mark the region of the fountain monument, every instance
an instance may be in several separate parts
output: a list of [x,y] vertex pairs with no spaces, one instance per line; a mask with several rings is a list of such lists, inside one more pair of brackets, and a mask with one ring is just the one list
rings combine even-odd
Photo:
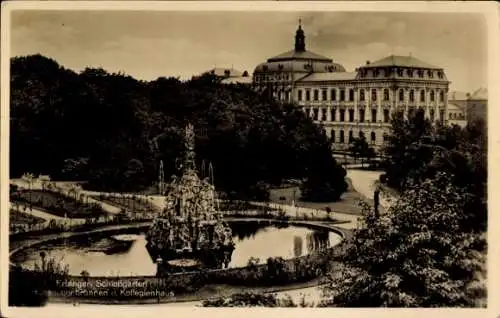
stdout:
[[185,130],[185,146],[183,162],[180,168],[181,177],[173,176],[171,182],[167,185],[164,193],[166,204],[164,209],[155,219],[147,234],[147,250],[153,261],[157,263],[157,275],[161,276],[167,273],[205,268],[227,268],[234,248],[231,228],[223,221],[223,215],[216,209],[215,187],[209,178],[200,179],[197,172],[195,161],[195,137],[193,125],[188,124]]

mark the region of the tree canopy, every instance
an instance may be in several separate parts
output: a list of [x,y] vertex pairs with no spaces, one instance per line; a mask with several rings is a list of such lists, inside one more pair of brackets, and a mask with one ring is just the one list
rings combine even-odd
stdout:
[[283,105],[243,85],[222,85],[215,76],[208,74],[186,81],[164,77],[151,81],[139,81],[122,73],[111,73],[99,68],[88,68],[79,73],[63,68],[53,60],[39,55],[12,58],[11,63],[11,176],[16,177],[25,172],[48,174],[55,179],[88,180],[87,187],[102,190],[125,191],[144,190],[158,180],[159,162],[163,161],[166,181],[176,170],[176,162],[182,150],[182,141],[185,123],[189,120],[195,127],[198,166],[202,161],[213,163],[216,187],[239,193],[256,193],[261,184],[278,183],[287,178],[316,180],[312,186],[322,187],[325,183],[337,197],[344,191],[344,171],[331,156],[330,145],[325,133],[297,108],[292,105]]

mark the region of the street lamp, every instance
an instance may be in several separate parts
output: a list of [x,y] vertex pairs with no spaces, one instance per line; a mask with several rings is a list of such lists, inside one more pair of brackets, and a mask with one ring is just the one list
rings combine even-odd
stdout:
[[161,265],[163,261],[164,260],[160,257],[162,256],[158,256],[157,260],[156,258],[157,268],[157,285],[158,299],[158,303],[160,303],[161,296],[160,295],[160,291],[159,289],[161,277],[160,278],[161,270]]

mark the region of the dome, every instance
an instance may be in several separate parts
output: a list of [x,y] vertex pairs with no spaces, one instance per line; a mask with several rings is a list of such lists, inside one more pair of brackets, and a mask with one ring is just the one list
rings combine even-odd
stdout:
[[255,68],[254,73],[278,72],[307,72],[305,73],[313,72],[317,73],[338,72],[345,72],[345,68],[341,65],[337,63],[330,62],[324,61],[317,61],[294,59],[289,60],[275,61],[270,61],[260,64]]
[[259,64],[255,69],[253,73],[282,72],[292,72],[315,73],[346,72],[345,68],[340,64],[334,63],[332,59],[306,50],[305,45],[305,36],[300,24],[295,36],[295,48],[291,50],[270,58],[264,63]]

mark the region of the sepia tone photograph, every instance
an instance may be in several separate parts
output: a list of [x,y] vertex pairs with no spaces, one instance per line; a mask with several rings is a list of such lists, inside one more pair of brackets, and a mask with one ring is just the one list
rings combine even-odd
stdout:
[[8,204],[2,207],[8,226],[8,296],[8,307],[73,307],[123,305],[145,308],[184,307],[395,308],[486,308],[487,302],[488,137],[488,24],[484,13],[279,10],[272,10],[60,10],[14,10],[10,11],[7,63],[9,67]]

